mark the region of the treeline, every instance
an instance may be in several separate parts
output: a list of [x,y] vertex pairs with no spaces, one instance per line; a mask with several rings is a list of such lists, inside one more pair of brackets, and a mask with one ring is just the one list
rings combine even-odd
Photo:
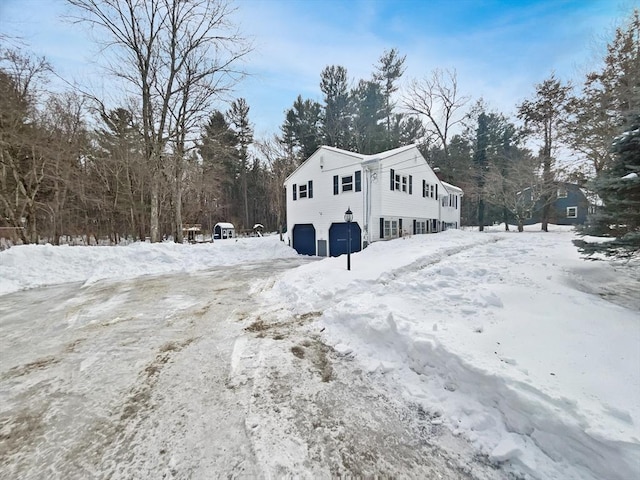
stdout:
[[[43,88],[53,71],[47,61],[8,47],[8,38],[0,38],[3,45],[0,66],[0,227],[14,227],[22,242],[59,241],[69,234],[118,241],[123,237],[156,241],[169,237],[181,242],[184,223],[199,223],[209,231],[217,221],[232,221],[239,230],[251,229],[256,222],[273,231],[285,224],[284,179],[322,144],[368,154],[417,143],[432,167],[438,167],[444,180],[464,188],[463,224],[481,226],[498,221],[522,223],[535,204],[551,205],[557,180],[571,180],[603,194],[607,176],[629,173],[636,163],[627,159],[620,165],[620,153],[611,147],[625,130],[632,134],[640,104],[640,22],[637,10],[616,31],[600,67],[587,75],[581,85],[574,86],[551,76],[533,88],[530,98],[517,106],[517,118],[511,118],[460,92],[455,71],[437,70],[424,78],[401,84],[407,58],[394,49],[383,52],[368,79],[350,79],[345,66],[329,65],[320,74],[321,101],[298,97],[286,112],[278,135],[265,139],[254,139],[250,107],[244,98],[238,98],[219,110],[220,99],[231,92],[243,76],[238,63],[252,49],[235,30],[229,30],[229,4],[219,0],[199,0],[188,5],[176,0],[164,0],[150,4],[154,10],[139,11],[133,1],[113,4],[81,0],[70,0],[79,20],[104,31],[115,57],[109,57],[111,73],[126,84],[128,95],[117,108],[107,108],[105,100],[83,92],[47,93]],[[610,229],[617,212],[605,212],[615,201],[607,201],[597,231],[618,236],[638,229],[638,221],[626,215],[624,228]],[[580,159],[570,165],[557,165],[556,157],[559,147]],[[543,215],[544,230],[550,215]]]

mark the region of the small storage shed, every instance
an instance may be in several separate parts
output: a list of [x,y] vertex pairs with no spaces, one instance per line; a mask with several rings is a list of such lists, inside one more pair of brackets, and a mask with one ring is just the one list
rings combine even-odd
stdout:
[[233,224],[226,222],[219,222],[214,226],[213,235],[213,240],[222,239],[227,239],[235,237],[235,228]]

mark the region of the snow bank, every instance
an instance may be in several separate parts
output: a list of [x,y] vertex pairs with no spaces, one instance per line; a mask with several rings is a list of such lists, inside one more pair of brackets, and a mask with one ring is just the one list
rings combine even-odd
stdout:
[[23,289],[69,282],[94,282],[102,279],[117,278],[130,278],[142,275],[176,272],[190,272],[223,266],[297,256],[295,251],[288,247],[275,236],[227,240],[204,244],[148,243],[136,243],[125,246],[68,246],[34,245],[15,246],[0,252],[0,295]]
[[637,479],[640,471],[640,316],[637,311],[612,304],[580,285],[604,283],[614,275],[609,264],[582,261],[572,244],[573,234],[567,227],[550,232],[511,233],[454,231],[377,243],[352,257],[352,272],[347,272],[344,257],[303,265],[275,283],[270,300],[289,304],[298,312],[324,311],[320,321],[328,341],[340,353],[353,356],[372,374],[387,377],[406,400],[421,404],[431,415],[433,424],[446,424],[454,433],[464,435],[495,463],[505,463],[514,473],[548,479]]

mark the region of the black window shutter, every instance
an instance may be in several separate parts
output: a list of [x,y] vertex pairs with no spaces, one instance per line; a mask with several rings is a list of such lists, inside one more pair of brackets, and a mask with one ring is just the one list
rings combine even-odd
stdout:
[[423,185],[423,191],[422,196],[424,197],[426,196],[425,191],[426,193],[426,182],[424,179],[422,183]]
[[438,196],[438,184],[436,184],[435,189],[435,198],[437,201],[439,197]]
[[393,192],[394,189],[395,173],[393,169],[391,169],[390,172],[390,188]]
[[313,181],[311,180],[309,181],[308,182],[308,198],[313,198]]
[[380,239],[383,239],[384,237],[384,218],[381,217],[380,220]]
[[334,175],[333,178],[333,193],[334,195],[338,195],[339,191],[339,179],[338,175]]
[[402,218],[400,218],[399,221],[398,226],[400,234],[399,236],[402,236]]
[[416,226],[417,222],[414,218],[413,223],[413,234],[416,234]]
[[412,175],[409,175],[409,193],[411,196],[412,192]]
[[355,190],[356,192],[360,192],[361,190],[361,171],[356,171],[355,174]]
[[297,200],[297,185],[295,184],[293,184],[293,199],[294,201]]

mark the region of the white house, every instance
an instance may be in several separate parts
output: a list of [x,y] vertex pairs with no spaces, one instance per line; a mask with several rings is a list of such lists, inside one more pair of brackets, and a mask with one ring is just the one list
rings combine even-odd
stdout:
[[[337,256],[347,252],[350,230],[351,252],[357,252],[372,242],[407,235],[437,232],[445,228],[459,228],[462,189],[439,180],[415,145],[411,145],[373,155],[364,155],[326,146],[321,147],[285,180],[287,204],[287,233],[289,244],[301,254],[325,256]],[[344,216],[349,208],[353,213],[353,221],[347,225]]]

